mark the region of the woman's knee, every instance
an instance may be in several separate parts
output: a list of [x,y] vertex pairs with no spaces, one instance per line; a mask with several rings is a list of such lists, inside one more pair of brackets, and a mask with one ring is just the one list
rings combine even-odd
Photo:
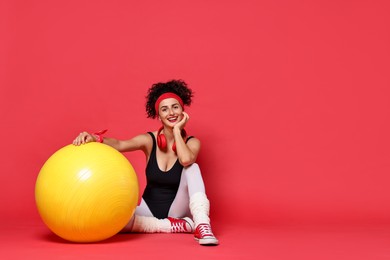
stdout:
[[199,171],[200,173],[200,168],[198,164],[196,163],[195,163],[191,164],[192,165],[186,167],[185,169],[188,171]]

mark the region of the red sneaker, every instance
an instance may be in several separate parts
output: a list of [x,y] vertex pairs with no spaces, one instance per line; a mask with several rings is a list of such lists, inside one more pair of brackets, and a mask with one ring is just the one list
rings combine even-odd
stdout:
[[218,245],[219,242],[212,232],[211,227],[209,224],[199,224],[196,228],[195,233],[194,231],[195,238],[199,243],[201,245]]
[[176,218],[168,217],[168,219],[171,223],[171,233],[193,233],[194,224],[192,220],[191,219],[187,217],[183,218]]

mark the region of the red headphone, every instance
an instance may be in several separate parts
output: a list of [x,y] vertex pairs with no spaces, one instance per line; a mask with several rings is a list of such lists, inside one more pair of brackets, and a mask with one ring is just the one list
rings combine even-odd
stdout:
[[[165,135],[162,133],[161,132],[164,128],[165,127],[161,126],[158,131],[157,136],[157,143],[158,147],[162,150],[166,150],[167,148],[167,141]],[[183,128],[181,131],[181,135],[184,140],[186,141],[187,138],[187,134],[185,130]],[[172,150],[176,153],[176,146],[175,141],[172,146]]]

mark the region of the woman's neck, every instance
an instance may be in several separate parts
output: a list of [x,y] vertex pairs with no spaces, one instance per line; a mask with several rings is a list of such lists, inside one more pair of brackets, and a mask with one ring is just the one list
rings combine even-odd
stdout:
[[173,132],[173,128],[168,127],[164,126],[163,132],[167,139],[172,140],[170,139],[174,139]]

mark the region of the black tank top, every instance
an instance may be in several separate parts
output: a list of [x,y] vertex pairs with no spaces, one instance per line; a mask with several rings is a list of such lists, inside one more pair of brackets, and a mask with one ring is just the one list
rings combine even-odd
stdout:
[[[150,156],[149,160],[146,167],[146,179],[147,183],[142,197],[155,217],[161,219],[168,217],[169,210],[174,200],[180,184],[181,175],[183,166],[180,164],[178,158],[172,168],[165,172],[160,170],[157,162],[156,153],[157,146],[155,137],[153,133],[148,132],[151,136],[153,140],[153,147]],[[192,137],[192,136],[187,138],[187,142]]]

